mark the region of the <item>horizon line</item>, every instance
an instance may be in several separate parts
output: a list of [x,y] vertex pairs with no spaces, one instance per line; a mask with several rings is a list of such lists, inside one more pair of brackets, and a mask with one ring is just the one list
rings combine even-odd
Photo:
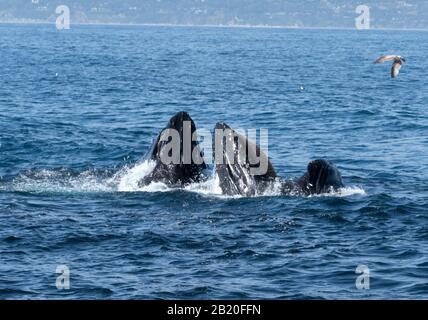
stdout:
[[[311,30],[353,30],[366,32],[371,31],[423,31],[427,32],[428,28],[425,29],[421,28],[402,28],[374,27],[367,29],[360,29],[349,27],[333,27],[329,26],[325,27],[319,26],[315,27],[303,26],[270,25],[253,25],[231,24],[185,24],[163,23],[132,23],[110,22],[80,22],[76,23],[72,23],[69,25],[84,26],[128,26],[162,27],[177,27],[181,28],[185,27],[204,28],[239,28],[246,29],[244,28],[253,29],[280,29]],[[0,21],[0,25],[10,25],[14,24],[19,25],[55,25],[55,22],[43,21]]]

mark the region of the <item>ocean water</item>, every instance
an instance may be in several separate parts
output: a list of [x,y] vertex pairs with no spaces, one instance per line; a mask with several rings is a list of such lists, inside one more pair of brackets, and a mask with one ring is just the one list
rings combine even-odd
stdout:
[[[58,31],[51,25],[0,25],[0,299],[359,299],[428,299],[428,76],[427,71],[428,33],[415,31],[300,30],[289,29],[114,26],[72,26],[71,30]],[[139,162],[155,136],[173,114],[182,110],[188,111],[200,128],[212,129],[217,121],[223,121],[236,128],[265,128],[269,130],[269,155],[280,176],[290,178],[302,175],[310,159],[325,158],[333,161],[341,171],[347,187],[336,194],[307,197],[272,194],[250,198],[221,196],[215,179],[179,191],[157,184],[140,189],[136,181],[150,171],[150,164]],[[389,79],[390,65],[373,65],[373,61],[383,53],[397,53],[408,58],[397,80]],[[65,264],[70,270],[70,289],[58,291],[56,267]],[[356,288],[356,267],[366,265],[371,288],[363,290]]]

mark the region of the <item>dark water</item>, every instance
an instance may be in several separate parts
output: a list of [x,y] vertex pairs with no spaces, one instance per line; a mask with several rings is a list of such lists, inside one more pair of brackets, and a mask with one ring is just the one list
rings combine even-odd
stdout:
[[[74,26],[69,31],[58,31],[52,26],[24,26],[2,25],[0,29],[0,299],[71,298],[194,299],[223,298],[364,298],[428,298],[428,133],[428,76],[427,71],[428,33],[424,32],[198,28]],[[309,160],[324,157],[334,161],[341,170],[348,188],[333,196],[305,197],[269,196],[250,198],[225,198],[217,195],[213,186],[193,186],[188,190],[165,190],[159,186],[142,190],[136,190],[135,181],[145,169],[134,165],[149,147],[151,140],[173,114],[181,110],[189,111],[199,127],[211,129],[217,121],[225,121],[233,127],[269,129],[269,149],[271,160],[282,177],[295,177],[303,172]],[[383,53],[398,53],[409,59],[396,81],[389,79],[389,65],[373,65],[372,61]],[[55,269],[60,264],[68,265],[71,275],[70,290],[57,290]],[[355,287],[357,265],[367,265],[370,270],[370,290],[360,290]]]

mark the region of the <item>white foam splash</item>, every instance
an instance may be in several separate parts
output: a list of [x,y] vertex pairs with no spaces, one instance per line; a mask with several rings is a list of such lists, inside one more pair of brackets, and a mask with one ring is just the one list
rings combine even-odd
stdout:
[[207,180],[203,182],[197,183],[193,183],[183,188],[185,189],[183,190],[209,196],[224,197],[228,197],[224,195],[223,196],[220,186],[219,179],[217,174],[214,174],[213,177],[212,177]]
[[100,177],[100,174],[92,170],[86,170],[76,175],[64,170],[41,170],[36,172],[32,172],[20,175],[14,179],[8,189],[21,192],[58,192],[62,193],[71,192],[110,192],[114,191],[114,186],[111,180],[104,177]]
[[355,195],[367,195],[364,189],[360,187],[354,186],[350,186],[352,187],[348,187],[340,188],[340,189],[336,191],[332,191],[325,193],[313,195],[308,196],[311,197],[347,197]]
[[[131,167],[124,167],[114,174],[100,174],[100,171],[91,170],[87,170],[77,174],[64,170],[43,170],[22,174],[12,180],[8,186],[0,184],[0,189],[7,190],[25,192],[57,192],[61,193],[98,192],[166,192],[177,190],[159,182],[154,182],[144,186],[137,185],[141,179],[152,172],[155,166],[155,161],[143,161]],[[220,187],[218,175],[214,174],[205,181],[188,185],[181,190],[200,194],[206,196],[210,196],[222,198],[240,198],[245,197],[240,195],[232,196],[223,195]],[[346,197],[356,195],[366,195],[366,192],[360,187],[353,186],[339,189],[338,191],[333,191],[317,195],[312,195],[309,197]],[[280,181],[276,181],[262,193],[254,196],[257,197],[265,197],[282,196],[281,192],[282,186]]]
[[364,189],[360,187],[354,186],[350,187],[341,188],[338,193],[339,196],[344,197],[355,195],[367,195]]
[[117,191],[122,192],[148,191],[146,187],[142,188],[138,185],[139,181],[147,175],[152,172],[154,168],[156,163],[153,161],[146,160],[146,161],[139,163],[134,166],[130,168],[125,168],[121,170],[117,175],[116,173],[116,178],[119,180],[117,188]]
[[256,195],[259,196],[263,196],[267,197],[278,196],[282,195],[282,184],[278,178],[277,180],[270,184],[270,185],[262,194]]
[[[155,166],[155,162],[151,161],[144,161],[130,168],[126,168],[120,171],[116,176],[118,183],[117,191],[122,192],[166,192],[176,190],[178,189],[170,187],[160,182],[153,182],[145,186],[139,186],[138,182],[147,175],[152,172]],[[188,185],[183,188],[183,190],[208,196],[225,197],[229,197],[223,195],[220,186],[218,176],[214,174],[213,176],[205,181],[196,183],[196,182]],[[241,197],[240,195],[235,197]]]

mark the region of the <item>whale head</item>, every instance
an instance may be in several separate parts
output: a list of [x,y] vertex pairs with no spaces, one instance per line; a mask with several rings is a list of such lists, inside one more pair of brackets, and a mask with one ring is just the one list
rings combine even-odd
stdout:
[[332,162],[322,159],[312,161],[308,164],[307,171],[298,181],[298,183],[302,189],[304,193],[311,194],[317,194],[326,193],[331,191],[335,191],[344,186],[341,175],[339,171],[335,165]]
[[168,122],[165,128],[160,132],[145,158],[150,160],[155,161],[156,165],[152,173],[145,177],[140,181],[139,185],[146,185],[152,182],[161,182],[170,185],[184,185],[199,181],[203,175],[203,171],[207,168],[203,156],[198,144],[197,140],[191,138],[196,136],[196,126],[193,120],[187,112],[181,111],[174,115]]

